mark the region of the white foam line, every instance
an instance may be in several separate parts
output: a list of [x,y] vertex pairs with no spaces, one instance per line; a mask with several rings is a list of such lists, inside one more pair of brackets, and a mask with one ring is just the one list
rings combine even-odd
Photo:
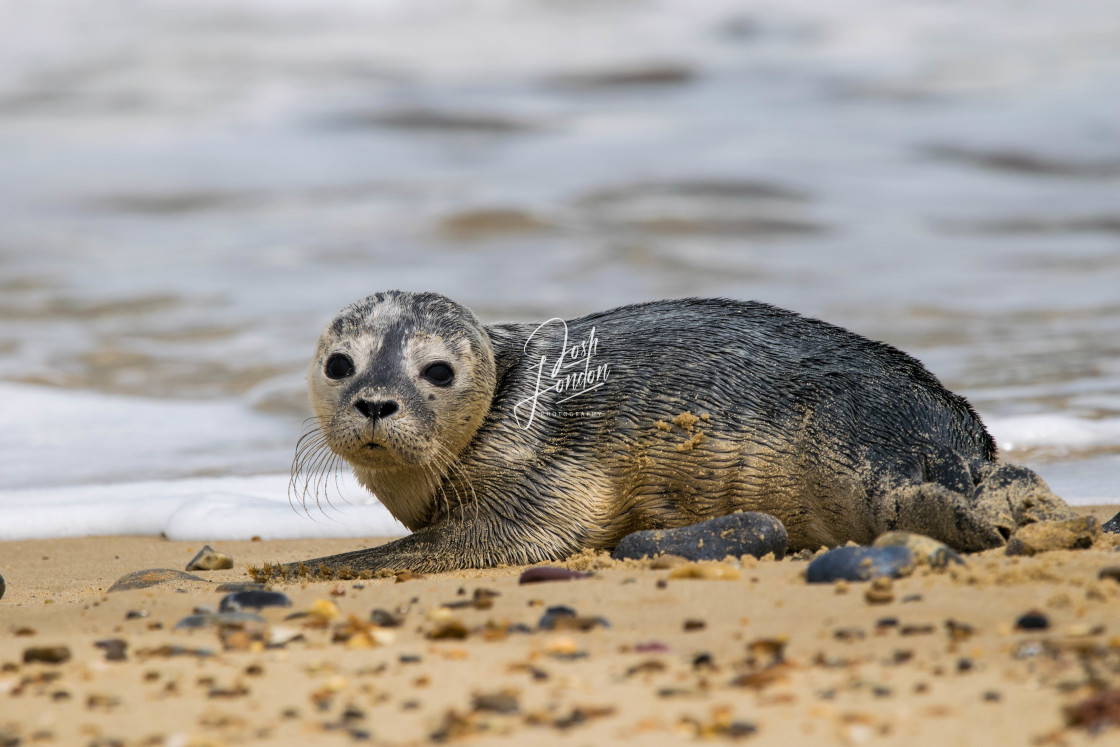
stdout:
[[341,537],[398,536],[409,532],[389,514],[388,510],[354,484],[343,483],[343,491],[321,510],[312,504],[308,513],[297,503],[294,508],[288,503],[286,474],[254,477],[201,479],[0,491],[0,510],[5,518],[0,524],[0,540],[118,534],[156,535],[164,532],[171,540],[248,539],[254,536],[270,539]]
[[1002,452],[1006,452],[1039,447],[1062,447],[1074,449],[1120,444],[1120,419],[1090,420],[1058,414],[1040,414],[1000,418],[983,418]]

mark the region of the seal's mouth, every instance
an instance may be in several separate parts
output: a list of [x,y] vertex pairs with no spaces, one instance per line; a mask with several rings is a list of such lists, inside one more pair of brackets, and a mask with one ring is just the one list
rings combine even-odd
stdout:
[[374,442],[369,442],[363,445],[366,449],[375,450],[379,450],[386,448],[382,445]]

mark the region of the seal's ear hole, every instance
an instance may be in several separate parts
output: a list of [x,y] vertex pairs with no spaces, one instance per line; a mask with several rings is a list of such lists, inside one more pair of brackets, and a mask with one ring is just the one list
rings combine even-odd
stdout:
[[353,374],[355,369],[352,359],[347,355],[340,353],[334,353],[327,360],[324,367],[324,373],[329,379],[336,380],[345,378]]
[[454,372],[448,363],[442,362],[436,362],[426,367],[423,371],[421,375],[431,383],[437,386],[448,386],[454,380]]

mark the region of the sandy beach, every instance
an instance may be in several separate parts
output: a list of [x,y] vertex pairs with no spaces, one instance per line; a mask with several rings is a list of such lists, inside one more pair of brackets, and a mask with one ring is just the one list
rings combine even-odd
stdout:
[[[218,608],[223,583],[248,582],[247,566],[349,550],[379,541],[325,540],[214,542],[215,548],[234,557],[234,569],[196,572],[203,579],[109,593],[113,581],[134,570],[183,567],[204,543],[122,536],[0,543],[0,569],[8,586],[0,605],[0,733],[3,744],[190,745],[339,743],[416,744],[434,742],[589,745],[639,740],[642,744],[735,741],[756,744],[1100,744],[1119,710],[1120,584],[1098,573],[1120,564],[1110,535],[1089,549],[1010,558],[1000,549],[969,556],[966,568],[920,569],[868,600],[869,583],[807,584],[804,559],[724,561],[712,578],[693,578],[679,565],[580,556],[562,565],[594,572],[589,578],[519,585],[520,567],[402,579],[387,578],[274,585],[293,605],[260,609],[266,624],[176,630],[176,624],[198,608]],[[1105,521],[1118,506],[1080,508]],[[541,625],[550,607],[569,607],[577,617],[555,612]],[[1109,691],[1114,698],[1093,708],[1092,697]],[[65,661],[24,661],[30,655]]]

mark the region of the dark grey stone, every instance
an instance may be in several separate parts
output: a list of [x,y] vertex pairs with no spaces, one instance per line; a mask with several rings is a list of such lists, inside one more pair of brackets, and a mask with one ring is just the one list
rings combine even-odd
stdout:
[[140,589],[171,582],[193,582],[210,583],[199,577],[182,571],[170,569],[147,569],[130,573],[117,580],[107,591],[111,592]]
[[196,629],[211,626],[223,626],[242,627],[248,623],[268,623],[265,619],[258,614],[236,611],[229,611],[216,614],[193,614],[179,620],[175,626],[176,629]]
[[1120,533],[1120,512],[1119,512],[1101,525],[1101,531],[1109,533]]
[[625,536],[612,553],[614,559],[637,559],[662,553],[676,555],[692,560],[721,560],[729,556],[752,555],[758,559],[772,552],[777,560],[784,557],[788,544],[786,529],[778,519],[768,514],[753,512],[741,512],[711,519],[688,526],[671,529],[638,531]]
[[840,580],[853,581],[864,581],[883,576],[895,578],[909,574],[913,570],[914,560],[910,549],[904,546],[870,547],[859,547],[847,546],[830,550],[812,561],[807,570],[807,582],[812,583],[827,583]]
[[253,608],[258,609],[275,606],[282,607],[291,607],[292,603],[289,597],[281,592],[252,590],[231,593],[222,598],[219,608],[220,612],[233,612],[245,608]]

